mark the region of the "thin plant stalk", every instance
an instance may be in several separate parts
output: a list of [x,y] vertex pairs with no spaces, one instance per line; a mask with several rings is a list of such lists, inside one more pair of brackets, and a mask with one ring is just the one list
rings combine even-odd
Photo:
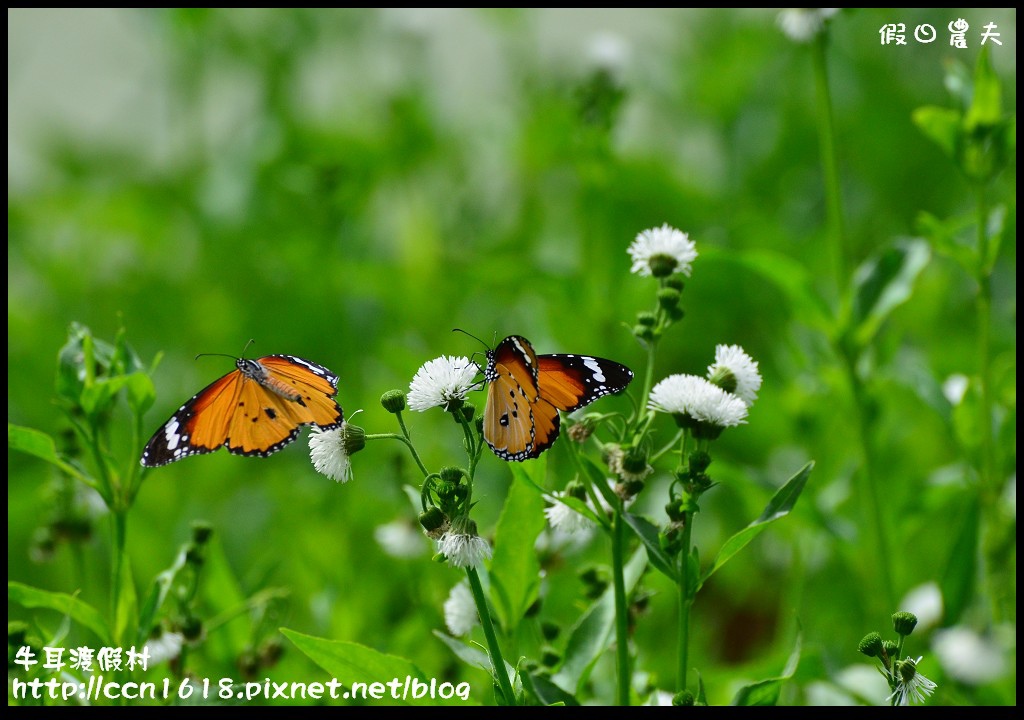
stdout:
[[689,590],[695,583],[691,583],[689,576],[690,563],[689,562],[692,527],[694,513],[686,512],[684,520],[682,550],[679,557],[677,598],[678,622],[677,650],[678,658],[676,685],[678,691],[683,691],[687,689],[689,633],[690,629],[690,613],[693,603]]
[[[868,392],[856,369],[858,350],[850,345],[846,332],[836,332],[833,339],[844,362],[848,381],[858,417],[858,439],[861,447],[862,467],[858,474],[865,534],[874,538],[875,554],[872,565],[877,572],[881,585],[881,598],[890,606],[894,604],[894,588],[890,544],[883,516],[880,491],[870,440]],[[823,166],[823,180],[827,210],[827,232],[836,287],[842,300],[837,316],[837,325],[840,329],[850,322],[849,298],[841,291],[847,281],[847,264],[841,188],[838,166],[832,106],[828,77],[826,50],[828,34],[824,30],[815,37],[813,59],[818,101],[817,119]]]
[[505,705],[515,705],[515,695],[509,677],[487,606],[486,598],[477,572],[474,567],[467,567],[466,572],[485,636],[495,677],[501,691]]
[[617,685],[616,686],[616,705],[627,707],[630,703],[630,681],[631,675],[629,659],[628,634],[628,613],[624,574],[625,554],[625,524],[623,502],[620,498],[615,506],[611,537],[612,543],[612,564],[615,613]]

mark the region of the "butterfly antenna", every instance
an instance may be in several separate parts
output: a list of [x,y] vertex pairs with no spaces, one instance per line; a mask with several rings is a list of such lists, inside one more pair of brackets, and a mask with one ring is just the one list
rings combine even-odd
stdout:
[[455,332],[459,332],[464,334],[476,340],[489,349],[494,346],[488,346],[486,343],[476,336],[466,331],[459,328],[455,328],[451,331]]
[[228,357],[237,360],[235,357],[227,354],[219,353],[198,353],[194,359],[197,360],[201,357],[208,356],[219,356]]

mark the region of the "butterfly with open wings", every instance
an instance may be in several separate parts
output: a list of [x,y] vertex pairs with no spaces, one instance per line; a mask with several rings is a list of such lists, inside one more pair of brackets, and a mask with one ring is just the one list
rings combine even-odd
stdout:
[[488,386],[483,426],[484,438],[496,456],[508,461],[520,461],[535,458],[552,445],[558,436],[560,423],[559,411],[572,412],[603,396],[623,391],[635,376],[628,367],[617,362],[587,355],[565,354],[537,355],[529,341],[519,335],[505,337],[493,350],[488,350],[484,379]]
[[325,430],[339,427],[344,419],[342,407],[333,399],[337,392],[338,376],[323,366],[298,357],[286,355],[270,355],[256,359],[236,358],[236,369],[210,384],[181,406],[147,443],[141,458],[141,465],[148,467],[162,466],[191,455],[210,453],[224,446],[232,454],[267,457],[295,440],[302,425],[316,425]]

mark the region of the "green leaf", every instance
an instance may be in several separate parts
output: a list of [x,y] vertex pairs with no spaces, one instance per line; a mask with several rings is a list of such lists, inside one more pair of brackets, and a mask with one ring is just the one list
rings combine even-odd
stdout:
[[624,512],[623,517],[628,525],[632,528],[647,550],[647,556],[650,564],[671,579],[674,583],[678,583],[678,570],[673,560],[664,550],[661,545],[659,532],[658,528],[644,518]]
[[[468,665],[480,669],[493,679],[491,671],[492,664],[489,655],[481,647],[468,645],[461,641],[442,632],[434,630],[434,635],[447,645],[458,658]],[[521,680],[515,668],[505,661],[505,669],[512,685],[513,692],[521,696],[523,690]],[[496,692],[500,692],[496,686]]]
[[406,695],[407,682],[414,679],[429,687],[431,679],[412,662],[402,657],[386,654],[357,643],[330,640],[303,634],[281,627],[281,632],[302,652],[332,677],[350,689],[354,683],[387,683],[397,679],[397,697],[393,695],[390,686],[386,690],[386,695],[379,700],[390,704],[413,705],[466,705],[458,695],[446,700],[436,695],[432,699],[428,693],[418,698],[412,697],[412,687]]
[[250,642],[250,624],[247,618],[249,603],[230,567],[219,538],[215,535],[206,545],[200,588],[200,592],[213,617],[208,624],[207,643],[218,657],[225,659],[232,658]]
[[51,436],[41,431],[8,423],[9,437],[8,441],[9,449],[20,451],[55,464],[60,464],[60,459],[57,454],[54,441]]
[[945,621],[951,624],[958,622],[974,596],[977,567],[977,554],[979,530],[979,506],[976,498],[964,499],[963,518],[955,533],[954,539],[941,581],[941,592],[944,603]]
[[155,387],[151,378],[143,372],[135,372],[127,376],[126,382],[128,403],[132,410],[140,416],[148,410],[154,402],[156,394]]
[[1000,204],[993,208],[989,215],[986,225],[986,235],[988,239],[987,248],[987,254],[983,261],[982,273],[988,276],[992,273],[997,260],[1004,234],[1006,221],[1007,209],[1005,205]]
[[[454,654],[467,665],[481,670],[490,677],[491,674],[491,664],[489,656],[480,646],[470,645],[440,631],[434,630],[433,634],[446,644]],[[508,665],[506,661],[507,670]]]
[[797,321],[810,327],[828,333],[834,326],[833,315],[827,305],[814,289],[811,277],[803,264],[777,252],[761,250],[719,252],[712,249],[702,249],[702,255],[719,259],[724,262],[732,262],[755,272],[777,287],[788,300],[790,309]]
[[916,227],[918,232],[929,240],[934,250],[955,260],[967,274],[974,276],[978,265],[976,248],[973,234],[974,216],[962,215],[943,220],[923,211],[916,219]]
[[125,644],[135,637],[138,629],[138,599],[129,556],[126,548],[121,550],[121,556],[119,564],[119,576],[116,580],[119,589],[115,610],[114,639],[117,644]]
[[854,308],[856,328],[856,340],[860,348],[869,344],[892,311],[911,297],[914,282],[930,259],[930,247],[924,240],[916,239],[897,242],[878,255],[866,261],[858,270],[854,278],[855,296]]
[[84,339],[90,333],[89,329],[72,321],[68,331],[68,339],[58,352],[58,365],[56,381],[56,394],[77,407],[86,376],[84,366],[85,357],[84,348]]
[[737,693],[732,704],[740,706],[773,706],[777,704],[783,682],[792,678],[799,664],[802,644],[802,632],[798,630],[793,650],[781,675],[777,677],[764,680],[744,686]]
[[531,673],[527,673],[522,676],[524,683],[528,688],[530,693],[541,705],[550,706],[580,706],[579,702],[574,695],[566,692],[545,676]]
[[128,380],[128,376],[117,376],[110,378],[99,378],[83,389],[80,398],[81,408],[90,416],[94,416],[105,411],[110,408],[118,392],[124,387]]
[[697,674],[698,691],[695,700],[695,705],[702,706],[706,706],[708,705],[705,686],[702,677],[698,671]]
[[964,120],[964,125],[967,131],[971,132],[980,127],[993,127],[999,124],[1002,118],[1001,91],[999,79],[991,64],[989,51],[987,46],[982,48],[977,60],[973,81],[973,93],[971,103]]
[[[578,695],[594,665],[610,646],[615,624],[614,588],[610,585],[601,596],[583,614],[571,630],[561,665],[553,680],[559,687]],[[647,564],[645,548],[638,548],[624,568],[625,591],[628,597],[639,580]]]
[[140,611],[139,632],[136,643],[141,644],[145,642],[156,620],[156,616],[163,605],[178,573],[186,564],[188,547],[192,544],[187,542],[179,552],[173,564],[167,569],[157,575],[145,602]]
[[959,112],[951,109],[932,106],[924,106],[913,111],[912,119],[915,124],[924,135],[937,144],[948,157],[955,162],[959,154],[961,126],[961,116]]
[[764,530],[768,524],[788,514],[794,506],[805,486],[814,464],[809,462],[783,485],[774,495],[758,519],[725,541],[718,555],[700,581],[700,586],[730,559]]
[[532,549],[545,524],[543,497],[532,488],[526,471],[521,465],[516,464],[511,466],[514,481],[510,487],[496,528],[493,558],[489,568],[492,594],[502,627],[511,635],[529,607],[536,599],[540,582],[540,568],[539,559]]
[[9,448],[18,451],[24,452],[53,464],[69,475],[94,487],[93,481],[80,470],[64,460],[58,455],[53,438],[42,431],[9,423]]
[[74,595],[52,592],[36,588],[14,581],[8,581],[8,598],[10,603],[14,603],[26,608],[41,608],[50,609],[69,617],[76,622],[92,631],[103,643],[113,643],[113,638],[102,616],[97,610]]

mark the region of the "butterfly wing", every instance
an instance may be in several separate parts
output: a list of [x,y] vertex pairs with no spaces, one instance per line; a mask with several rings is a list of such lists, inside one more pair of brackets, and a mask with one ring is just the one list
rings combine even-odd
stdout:
[[[191,455],[209,453],[223,446],[228,436],[228,423],[242,389],[244,376],[238,369],[212,383],[183,404],[152,437],[145,447],[141,459],[141,465],[148,467],[162,466]],[[198,427],[199,435],[195,434]]]
[[508,336],[495,349],[487,353],[488,362],[485,371],[485,381],[489,383],[483,427],[484,438],[494,453],[504,460],[521,461],[532,457],[535,446],[535,424],[533,408],[539,398],[537,383],[537,357],[529,342],[518,336]]
[[223,446],[232,454],[267,456],[281,449],[296,438],[302,425],[315,424],[326,430],[337,427],[343,422],[343,411],[334,399],[337,389],[338,377],[318,364],[294,356],[272,355],[253,361],[240,360],[238,369],[216,381],[185,403],[150,440],[142,455],[142,465],[150,467],[160,466],[191,455],[211,452]]
[[634,377],[634,373],[626,366],[611,360],[590,356],[569,354],[538,355],[538,384],[540,396],[559,410],[570,412],[581,408],[603,396],[620,392],[625,389]]

